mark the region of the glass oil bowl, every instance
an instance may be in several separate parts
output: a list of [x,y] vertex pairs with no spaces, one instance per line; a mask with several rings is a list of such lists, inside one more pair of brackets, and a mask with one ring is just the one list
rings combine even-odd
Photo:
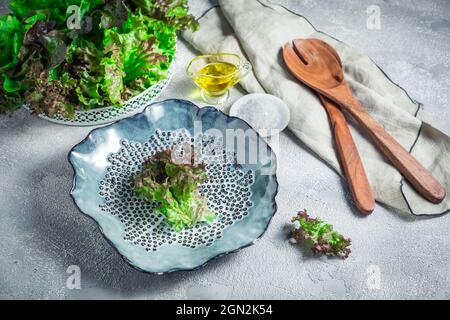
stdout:
[[204,102],[214,105],[222,105],[229,97],[229,89],[235,85],[251,71],[251,64],[236,54],[230,53],[217,53],[199,56],[191,60],[186,69],[187,74],[201,90],[201,95]]

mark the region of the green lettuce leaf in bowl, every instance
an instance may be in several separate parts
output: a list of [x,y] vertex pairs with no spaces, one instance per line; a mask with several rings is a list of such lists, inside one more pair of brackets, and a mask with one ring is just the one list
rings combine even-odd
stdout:
[[23,41],[23,37],[24,31],[21,22],[15,17],[11,15],[6,15],[1,17],[0,18],[0,73],[9,70],[15,66],[19,61],[18,57],[19,51],[22,45]]
[[82,18],[90,14],[95,10],[102,6],[104,6],[111,1],[99,0],[57,0],[59,1],[51,0],[8,0],[8,6],[16,17],[21,20],[30,16],[31,13],[44,12],[51,17],[52,21],[54,21],[62,28],[64,28],[67,20],[71,14],[71,10],[67,10],[72,6],[78,6]]
[[[177,31],[189,28],[195,29],[198,25],[193,16],[189,14],[186,0],[145,1],[121,0],[66,0],[60,1],[38,0],[10,0],[8,4],[13,13],[0,17],[0,112],[17,109],[24,103],[28,104],[31,111],[45,114],[51,117],[59,115],[69,117],[74,114],[74,110],[89,110],[97,108],[113,106],[120,107],[128,100],[166,78],[170,65],[174,59]],[[74,14],[78,14],[79,27],[73,29],[68,23]]]
[[144,163],[144,170],[134,178],[134,192],[140,197],[150,202],[155,202],[159,203],[157,210],[165,217],[167,221],[177,232],[187,228],[192,228],[197,222],[204,222],[213,221],[216,217],[214,213],[209,210],[207,206],[207,199],[199,193],[199,185],[203,183],[207,180],[207,176],[204,164],[193,164],[191,160],[189,163],[181,162],[177,162],[171,149],[157,153]]

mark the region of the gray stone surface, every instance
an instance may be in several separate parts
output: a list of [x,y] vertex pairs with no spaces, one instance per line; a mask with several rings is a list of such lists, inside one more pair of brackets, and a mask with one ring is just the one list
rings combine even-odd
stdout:
[[[449,231],[450,215],[434,218],[416,218],[393,213],[379,206],[371,217],[363,218],[353,211],[344,182],[331,170],[311,154],[287,131],[280,136],[279,171],[280,192],[277,198],[279,209],[267,233],[257,244],[238,253],[218,259],[200,270],[160,276],[143,274],[129,267],[105,241],[94,222],[79,212],[69,197],[72,180],[72,170],[66,159],[69,149],[84,138],[91,128],[64,127],[46,122],[21,110],[10,117],[0,116],[0,298],[62,299],[67,298],[206,299],[211,298],[299,299],[304,298],[366,298],[375,299],[450,298],[449,245]],[[401,84],[434,115],[441,128],[449,135],[450,108],[448,102],[450,95],[450,2],[446,0],[421,1],[379,0],[331,0],[326,2],[318,0],[290,1],[278,1],[291,9],[306,16],[320,29],[368,53],[396,82]],[[309,252],[286,243],[286,224],[295,211],[306,208],[334,224],[336,228],[353,239],[353,253],[347,261],[313,257]],[[183,73],[185,65],[194,54],[182,41],[179,45],[177,74],[161,99],[176,97],[195,100],[199,95]],[[377,4],[381,10],[381,30],[366,29],[366,8]],[[81,290],[70,290],[66,287],[67,267],[77,264],[81,270]],[[215,3],[201,0],[193,0],[190,7],[198,15]],[[380,289],[370,286],[374,271],[380,271]],[[232,98],[236,99],[241,93],[234,90]]]

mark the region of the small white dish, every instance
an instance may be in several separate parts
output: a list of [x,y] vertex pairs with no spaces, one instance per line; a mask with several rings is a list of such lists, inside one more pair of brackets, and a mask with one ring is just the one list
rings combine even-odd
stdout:
[[263,137],[268,137],[277,134],[286,128],[290,119],[290,112],[288,106],[279,98],[269,94],[257,93],[253,94],[249,94],[237,100],[230,109],[229,116],[237,117],[245,121]]

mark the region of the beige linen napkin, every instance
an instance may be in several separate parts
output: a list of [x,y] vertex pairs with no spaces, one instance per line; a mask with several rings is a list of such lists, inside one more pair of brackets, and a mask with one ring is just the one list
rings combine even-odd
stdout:
[[[184,38],[202,53],[225,52],[234,52],[247,57],[253,66],[253,74],[242,81],[242,87],[249,92],[266,92],[282,98],[290,107],[291,117],[289,128],[298,138],[322,159],[340,173],[340,167],[333,144],[333,139],[326,113],[316,95],[292,77],[285,66],[281,53],[282,45],[286,42],[298,38],[316,38],[324,40],[335,48],[341,57],[346,76],[356,96],[368,112],[414,156],[439,179],[450,193],[450,138],[433,126],[422,110],[421,104],[412,100],[405,91],[390,80],[370,58],[347,45],[317,30],[303,17],[264,0],[220,0],[220,7],[216,7],[207,12],[200,20],[200,30],[194,33],[189,31],[183,34]],[[385,160],[365,133],[347,117],[350,121],[352,133],[358,147],[377,201],[402,212],[418,215],[433,215],[446,213],[450,208],[450,195],[441,204],[435,205],[423,199],[402,177],[396,169]]]

